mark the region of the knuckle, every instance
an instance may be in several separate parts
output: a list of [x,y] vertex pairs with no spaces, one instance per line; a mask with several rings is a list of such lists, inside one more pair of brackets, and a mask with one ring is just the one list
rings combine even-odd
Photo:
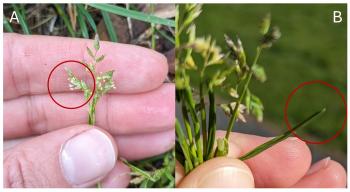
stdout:
[[25,152],[20,150],[20,151],[11,152],[4,156],[4,187],[9,188],[16,188],[31,187],[35,187],[34,183],[35,177],[33,170],[31,170],[33,166],[31,165],[32,163],[27,157],[26,153]]

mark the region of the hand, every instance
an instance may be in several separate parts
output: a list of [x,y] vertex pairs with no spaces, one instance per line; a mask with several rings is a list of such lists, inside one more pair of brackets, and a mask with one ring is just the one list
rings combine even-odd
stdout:
[[[311,162],[311,152],[305,143],[295,137],[291,137],[256,156],[244,162],[236,159],[240,156],[244,154],[259,145],[267,141],[269,138],[252,135],[236,133],[231,133],[230,140],[230,151],[227,157],[215,158],[206,162],[198,167],[185,177],[183,173],[183,167],[178,163],[176,167],[176,182],[178,187],[255,187],[262,188],[285,187],[296,188],[294,187],[310,188],[327,188],[331,187],[340,188],[346,187],[346,174],[345,170],[339,163],[328,158],[326,158],[310,166]],[[225,131],[217,131],[218,137],[224,137]]]
[[[4,34],[4,150],[4,187],[85,187],[95,185],[97,181],[103,179],[101,187],[124,187],[129,184],[129,168],[116,159],[120,157],[130,160],[137,160],[160,154],[172,148],[174,144],[174,125],[175,88],[173,84],[163,84],[168,68],[165,57],[154,51],[136,46],[119,44],[107,42],[101,42],[100,53],[107,56],[98,66],[96,70],[112,69],[116,70],[115,80],[117,88],[101,98],[96,109],[96,128],[86,125],[88,117],[86,106],[73,110],[64,109],[55,104],[48,95],[46,84],[49,73],[54,66],[65,60],[88,60],[85,47],[92,45],[92,41],[88,40],[58,37],[38,36],[29,36],[13,34]],[[82,94],[69,91],[67,79],[62,79],[58,86],[52,91],[55,95],[66,100],[83,98]]]

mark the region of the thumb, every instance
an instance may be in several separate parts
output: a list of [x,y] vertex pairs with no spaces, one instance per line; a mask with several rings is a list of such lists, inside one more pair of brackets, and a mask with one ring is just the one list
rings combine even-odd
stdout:
[[86,187],[95,184],[111,171],[115,165],[117,158],[117,149],[112,137],[102,130],[88,125],[79,125],[62,129],[42,135],[19,144],[14,147],[4,151],[4,187]]
[[254,180],[253,175],[248,166],[244,162],[234,158],[224,157],[219,157],[207,161],[199,166],[193,170],[186,176],[182,179],[180,183],[177,187],[184,188],[209,188],[213,187],[217,188],[222,187],[233,187],[237,188],[244,187],[254,187]]

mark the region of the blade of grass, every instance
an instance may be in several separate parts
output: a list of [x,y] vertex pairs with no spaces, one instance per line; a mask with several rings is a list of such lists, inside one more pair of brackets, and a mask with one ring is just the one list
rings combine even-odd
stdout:
[[201,136],[200,129],[200,125],[199,120],[196,113],[195,108],[195,102],[193,98],[192,91],[189,85],[185,87],[184,96],[185,100],[187,104],[187,108],[191,116],[192,122],[192,124],[194,128],[194,132],[195,144],[197,151],[197,155],[199,163],[203,163],[203,150]]
[[155,29],[157,33],[158,33],[173,44],[174,45],[175,45],[175,41],[174,38],[171,37],[162,31],[157,29],[156,27]]
[[122,160],[124,164],[128,165],[132,171],[138,173],[149,180],[154,182],[155,180],[154,176],[153,178],[152,175],[147,171],[145,171],[137,167],[130,163],[126,160],[124,159],[120,159]]
[[83,5],[79,4],[77,4],[77,7],[80,12],[84,15],[88,22],[90,26],[91,26],[95,33],[97,33],[97,28],[95,23],[90,13],[85,9]]
[[84,38],[89,39],[89,35],[88,31],[84,17],[84,16],[80,9],[78,7],[77,11],[78,13],[77,17],[80,28],[81,31]]
[[140,12],[132,10],[125,9],[125,8],[113,5],[105,4],[89,4],[89,5],[98,9],[102,10],[115,14],[119,15],[146,22],[150,23],[166,25],[168,26],[175,27],[175,21],[158,17]]
[[70,21],[62,8],[60,4],[56,4],[54,5],[56,9],[56,10],[61,18],[62,18],[64,23],[67,28],[68,31],[72,37],[75,37],[76,35],[73,29]]
[[251,158],[257,155],[276,144],[288,138],[292,133],[292,131],[295,131],[300,128],[304,127],[317,117],[325,112],[326,110],[324,107],[322,110],[317,112],[310,116],[306,119],[300,123],[295,126],[291,131],[287,131],[281,135],[274,138],[258,146],[249,152],[239,158],[241,161],[246,160]]
[[15,4],[12,4],[12,6],[14,9],[16,13],[20,23],[22,30],[24,34],[31,34],[25,19],[25,14],[22,14],[22,11],[21,11],[19,6]]
[[5,28],[7,32],[14,32],[10,24],[4,14],[3,17],[3,22],[4,28]]
[[184,157],[185,157],[185,162],[187,162],[190,170],[192,170],[194,167],[191,159],[190,152],[190,147],[188,145],[187,140],[181,126],[179,122],[176,117],[175,129],[178,140],[179,143],[182,149]]
[[[153,23],[151,23],[151,47],[154,51],[156,47],[155,31],[155,24]],[[151,12],[152,15],[154,11],[154,4],[150,4]]]
[[208,137],[208,141],[207,148],[206,159],[211,159],[213,156],[215,151],[214,150],[214,144],[216,137],[216,112],[215,99],[215,95],[213,91],[214,90],[209,89],[208,93],[209,97],[209,118]]
[[114,29],[114,27],[110,18],[109,13],[103,10],[101,10],[101,15],[102,13],[103,19],[105,24],[111,41],[116,42],[117,42],[117,37],[116,33]]

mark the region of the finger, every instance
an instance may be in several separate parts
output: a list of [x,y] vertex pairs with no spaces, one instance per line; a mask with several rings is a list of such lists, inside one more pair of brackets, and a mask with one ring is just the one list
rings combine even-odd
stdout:
[[[68,38],[64,37],[56,37],[33,35],[32,36],[4,33],[4,86],[5,84],[4,98],[7,99],[15,98],[23,95],[47,93],[46,83],[50,72],[57,64],[66,60],[91,61],[86,50],[87,46],[92,47],[93,40]],[[97,71],[117,70],[114,77],[117,87],[116,92],[121,93],[138,93],[148,91],[159,87],[164,80],[168,71],[168,67],[166,59],[163,55],[151,50],[137,46],[107,42],[100,42],[100,49],[99,54],[105,55],[105,59],[97,65]],[[66,78],[61,78],[56,82],[59,86],[54,90],[50,91],[57,92],[68,91],[67,82]],[[78,65],[72,65],[72,67],[82,67]],[[66,75],[62,69],[62,76]]]
[[[175,143],[175,135],[174,130],[170,130],[156,133],[142,134],[127,136],[117,136],[116,141],[119,150],[120,156],[129,160],[138,160],[150,157],[161,154],[169,150],[174,147]],[[132,147],[132,150],[129,148]]]
[[293,187],[302,188],[345,188],[346,186],[346,172],[344,168],[337,162],[332,160],[328,157],[318,162],[311,166],[311,167],[305,176],[298,181]]
[[[159,132],[144,134],[129,135],[115,136],[115,142],[117,143],[119,156],[128,160],[138,160],[143,159],[157,155],[161,154],[173,148],[175,141],[175,135],[173,130],[166,130],[168,131]],[[35,137],[30,137],[18,139],[6,140],[4,142],[4,149],[9,149],[14,147],[24,142],[39,136],[33,136]],[[129,149],[132,148],[132,150]]]
[[117,151],[116,146],[112,138],[103,131],[97,128],[86,125],[80,125],[58,130],[32,139],[18,145],[8,150],[4,151],[4,186],[8,188],[11,187],[82,187],[91,186],[104,177],[112,170],[115,165],[117,157]]
[[[153,91],[139,94],[129,95],[108,94],[101,98],[96,109],[96,125],[104,128],[114,135],[127,134],[133,134],[157,132],[172,129],[174,128],[175,104],[175,89],[173,84],[163,84],[161,87]],[[88,118],[87,110],[88,106],[73,110],[64,109],[55,104],[47,95],[35,95],[37,96],[25,97],[4,102],[4,135],[5,139],[9,139],[34,135],[41,134],[64,127],[86,123]],[[58,94],[55,97],[61,100],[78,103],[83,103],[83,96],[75,92],[70,94]]]
[[[306,173],[310,166],[311,162],[311,153],[306,144],[297,138],[292,137],[279,143],[260,154],[250,159],[245,161],[253,172],[255,180],[255,187],[289,187],[296,183]],[[248,152],[257,146],[269,140],[270,138],[238,133],[231,133],[230,142],[235,144],[242,149],[242,155]],[[218,137],[224,137],[225,131],[218,131],[217,133]]]
[[103,188],[124,188],[128,186],[131,178],[130,172],[130,168],[126,165],[120,161],[119,160],[116,164],[116,165],[112,170],[101,182],[102,189]]
[[247,165],[243,162],[237,159],[230,158],[226,157],[220,157],[211,159],[200,165],[193,170],[185,177],[181,181],[178,187],[183,188],[212,188],[210,187],[219,188],[227,187],[244,188],[249,188],[254,187],[254,179],[252,173]]
[[184,168],[181,164],[181,163],[176,160],[175,159],[176,164],[175,165],[175,186],[178,187],[178,186],[183,178],[184,178],[185,174],[185,172]]

